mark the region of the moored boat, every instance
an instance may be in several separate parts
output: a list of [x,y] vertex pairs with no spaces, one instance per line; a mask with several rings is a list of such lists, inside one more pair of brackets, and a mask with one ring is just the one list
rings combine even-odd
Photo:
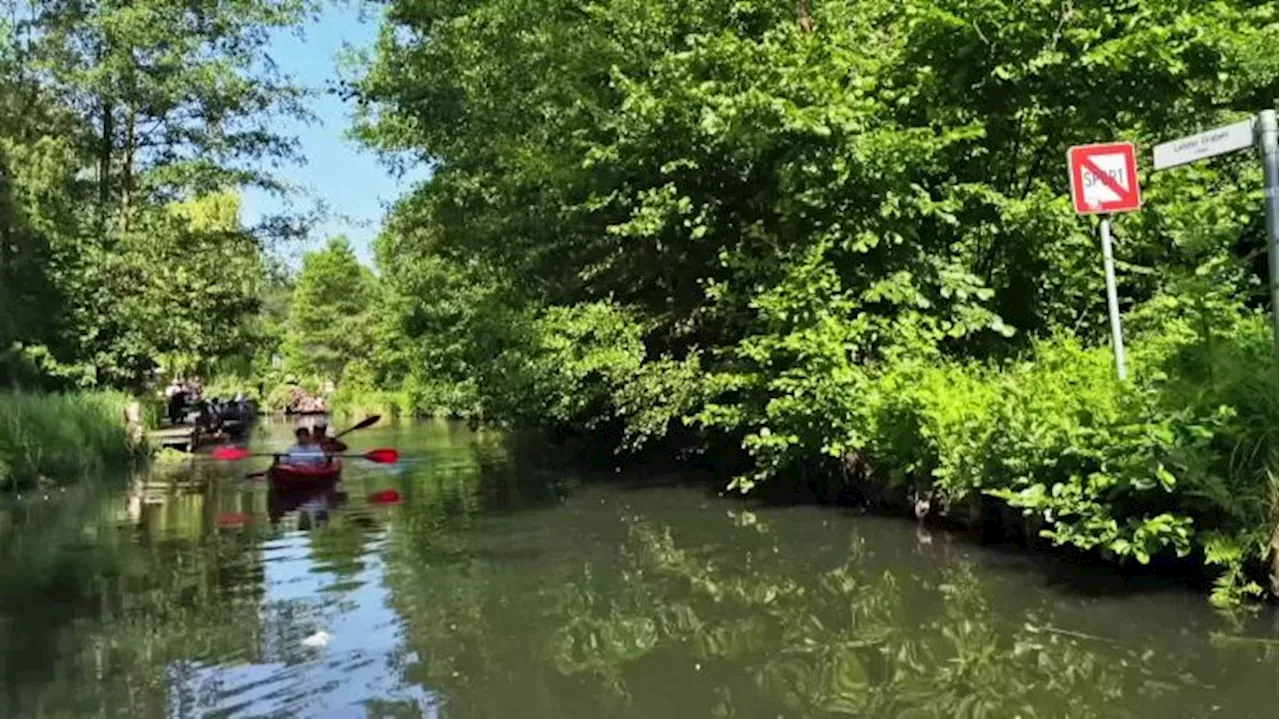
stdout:
[[301,465],[278,463],[271,466],[268,471],[268,475],[273,485],[281,491],[314,490],[330,487],[340,478],[342,467],[342,460],[334,459],[327,464],[315,465]]
[[222,430],[229,438],[238,439],[247,436],[251,427],[250,421],[246,419],[233,419],[222,422]]

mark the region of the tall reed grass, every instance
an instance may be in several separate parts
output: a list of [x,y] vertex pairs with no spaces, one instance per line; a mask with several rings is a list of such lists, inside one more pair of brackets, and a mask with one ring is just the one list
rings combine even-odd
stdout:
[[126,466],[143,454],[144,447],[135,445],[126,429],[125,407],[133,400],[128,395],[114,392],[94,392],[77,394],[0,393],[0,489],[38,482],[68,484],[92,477],[100,477],[113,468]]

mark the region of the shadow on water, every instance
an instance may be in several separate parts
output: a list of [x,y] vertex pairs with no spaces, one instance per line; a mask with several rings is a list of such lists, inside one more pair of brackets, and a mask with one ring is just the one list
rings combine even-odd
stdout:
[[[597,462],[583,468],[565,449],[439,423],[395,423],[352,436],[352,450],[396,445],[406,458],[397,468],[351,462],[335,491],[285,496],[241,477],[253,467],[203,461],[134,481],[125,491],[79,490],[52,501],[0,508],[0,716],[770,717],[1272,717],[1277,713],[1275,613],[1232,625],[1208,609],[1202,594],[1082,592],[1080,579],[1051,572],[1023,553],[997,551],[907,522],[841,510],[720,500],[697,475],[615,473]],[[288,443],[288,426],[266,424],[252,442],[264,450]]]
[[[1183,597],[1189,594],[1208,595],[1215,574],[1197,557],[1178,559],[1157,556],[1148,564],[1111,562],[1095,552],[1080,551],[1068,546],[1050,546],[1046,540],[1026,537],[1017,516],[1004,517],[1007,510],[994,500],[984,500],[983,518],[970,527],[965,520],[930,518],[923,524],[909,518],[910,506],[886,507],[883,499],[870,502],[847,487],[834,487],[825,479],[801,478],[791,482],[778,481],[757,487],[749,497],[727,488],[732,473],[721,470],[677,471],[663,463],[658,472],[632,467],[615,476],[600,472],[599,476],[614,481],[621,490],[641,491],[656,488],[694,490],[706,497],[720,499],[759,511],[820,507],[856,522],[865,516],[902,522],[901,531],[912,531],[972,549],[984,566],[1024,573],[1021,581],[1040,584],[1054,591],[1095,597],[1167,594]],[[900,490],[904,498],[908,489]]]

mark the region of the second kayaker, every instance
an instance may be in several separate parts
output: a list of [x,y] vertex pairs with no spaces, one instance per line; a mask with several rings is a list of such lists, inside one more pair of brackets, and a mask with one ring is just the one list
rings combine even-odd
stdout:
[[327,425],[323,423],[316,423],[312,431],[312,439],[316,443],[327,453],[340,453],[347,450],[348,446],[337,438],[331,438],[327,436]]

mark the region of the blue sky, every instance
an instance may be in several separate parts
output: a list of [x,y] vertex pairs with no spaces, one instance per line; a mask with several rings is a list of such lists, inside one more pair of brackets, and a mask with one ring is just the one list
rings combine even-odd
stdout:
[[[294,199],[304,206],[318,198],[326,203],[332,216],[316,227],[305,243],[291,243],[280,250],[295,265],[303,251],[321,246],[330,235],[347,234],[362,260],[372,265],[372,242],[381,223],[386,204],[410,188],[411,178],[397,179],[379,163],[375,156],[344,136],[351,124],[350,107],[336,96],[321,94],[314,99],[311,109],[318,119],[312,125],[292,121],[277,130],[298,137],[306,164],[282,167],[278,173],[287,181],[301,186],[309,196]],[[321,17],[306,26],[302,39],[291,32],[277,34],[269,53],[283,72],[288,73],[306,87],[322,88],[326,81],[337,76],[337,59],[345,44],[360,48],[372,46],[377,33],[377,16],[360,18],[359,2],[340,3],[328,2]],[[243,200],[243,220],[252,225],[259,217],[282,209],[283,203],[265,192],[247,191]]]

